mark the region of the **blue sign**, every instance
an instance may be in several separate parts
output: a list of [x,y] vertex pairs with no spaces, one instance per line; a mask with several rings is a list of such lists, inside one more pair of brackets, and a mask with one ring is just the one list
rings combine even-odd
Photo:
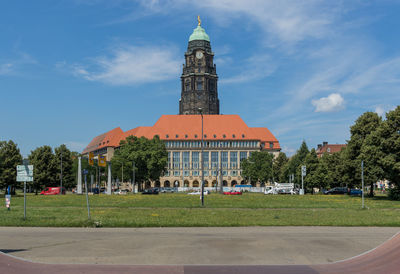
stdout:
[[83,174],[86,175],[88,174],[88,170],[87,169],[83,169]]

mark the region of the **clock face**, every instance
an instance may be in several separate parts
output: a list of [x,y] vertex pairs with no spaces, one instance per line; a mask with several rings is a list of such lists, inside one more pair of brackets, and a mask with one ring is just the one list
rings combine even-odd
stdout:
[[197,51],[196,54],[196,58],[201,59],[203,57],[203,53],[201,51]]

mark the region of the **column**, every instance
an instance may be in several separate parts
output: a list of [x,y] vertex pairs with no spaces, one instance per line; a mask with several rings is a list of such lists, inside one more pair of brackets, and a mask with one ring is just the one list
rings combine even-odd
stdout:
[[112,194],[111,183],[111,162],[108,162],[108,173],[107,188],[107,194],[110,195]]
[[78,173],[77,177],[78,175],[77,182],[78,182],[77,185],[77,194],[82,194],[82,181],[81,164],[81,157],[78,157]]

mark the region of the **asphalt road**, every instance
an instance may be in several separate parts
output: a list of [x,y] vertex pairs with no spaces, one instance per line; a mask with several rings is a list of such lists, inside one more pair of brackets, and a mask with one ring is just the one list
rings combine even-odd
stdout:
[[213,227],[201,228],[42,228],[0,227],[0,251],[10,255],[36,262],[64,264],[108,264],[131,265],[272,265],[311,265],[328,263],[352,257],[367,251],[379,245],[398,232],[400,228],[380,227],[235,227],[217,228]]

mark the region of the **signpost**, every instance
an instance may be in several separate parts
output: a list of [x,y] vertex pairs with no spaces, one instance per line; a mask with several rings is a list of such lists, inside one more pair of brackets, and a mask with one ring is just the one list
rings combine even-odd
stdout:
[[88,196],[88,191],[87,178],[88,170],[86,169],[84,169],[83,172],[85,180],[85,184],[86,196],[87,205],[88,215],[88,220],[92,219],[91,218],[90,213],[90,206]]
[[299,194],[302,195],[304,195],[304,176],[306,176],[306,166],[304,165],[302,166],[301,167],[302,183],[302,187]]
[[[24,182],[24,220],[26,220],[26,182],[33,182],[33,165],[28,165],[27,161],[24,161],[24,165],[17,165],[17,176],[16,181],[19,182]],[[10,209],[9,207],[8,205],[8,209]]]

